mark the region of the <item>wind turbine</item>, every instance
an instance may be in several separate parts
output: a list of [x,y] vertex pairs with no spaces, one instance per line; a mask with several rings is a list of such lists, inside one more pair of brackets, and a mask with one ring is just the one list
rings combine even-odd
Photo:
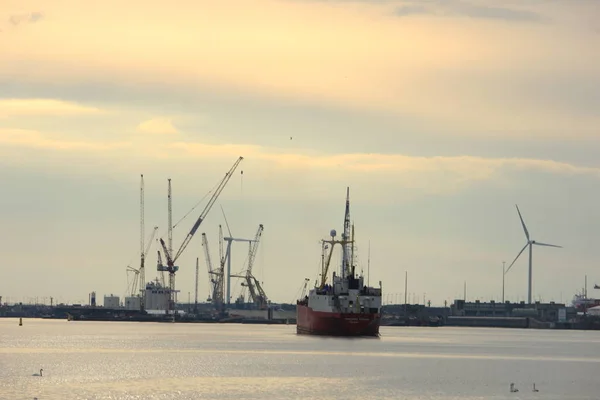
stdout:
[[507,274],[511,268],[526,248],[529,247],[529,266],[528,289],[528,304],[532,304],[532,249],[533,245],[545,246],[550,247],[562,248],[562,246],[555,245],[538,242],[530,239],[530,236],[526,226],[521,215],[518,205],[516,205],[517,211],[525,234],[527,241],[525,245],[515,258],[506,271]]

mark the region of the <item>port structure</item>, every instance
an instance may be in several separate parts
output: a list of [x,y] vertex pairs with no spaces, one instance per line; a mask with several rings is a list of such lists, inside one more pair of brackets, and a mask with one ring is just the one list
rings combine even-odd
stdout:
[[151,236],[147,243],[145,243],[145,221],[144,198],[144,177],[141,173],[140,188],[140,265],[139,270],[130,266],[127,266],[127,273],[132,272],[135,274],[130,289],[130,294],[132,297],[137,295],[138,289],[138,285],[139,283],[140,301],[140,309],[142,312],[145,308],[145,288],[146,284],[145,279],[145,260],[148,254],[151,245],[158,229],[158,226],[155,226]]
[[[268,305],[268,299],[260,283],[252,273],[253,266],[264,227],[260,224],[253,240],[249,241],[249,250],[247,268],[245,274],[239,274],[231,275],[231,277],[241,278],[244,279],[242,286],[248,289],[252,303],[259,309],[266,309]],[[245,292],[240,296],[241,300],[245,298]]]
[[212,303],[216,310],[222,310],[224,302],[224,277],[225,255],[223,251],[223,237],[221,224],[219,227],[219,267],[215,269],[213,266],[210,254],[209,246],[206,233],[202,233],[202,245],[204,249],[206,263],[208,271],[210,286],[208,301]]
[[231,252],[233,242],[246,242],[251,245],[254,239],[235,238],[231,236],[231,232],[229,230],[229,236],[223,238],[224,241],[227,242],[226,250],[225,254],[225,258],[227,266],[227,270],[225,275],[226,277],[226,303],[231,305],[231,276],[232,278],[231,269],[231,261],[232,257]]
[[160,237],[160,242],[165,258],[167,264],[163,266],[159,251],[159,264],[156,266],[158,271],[168,272],[169,276],[169,298],[167,310],[167,314],[171,313],[175,314],[175,279],[176,273],[180,268],[174,264],[182,254],[197,231],[233,174],[243,159],[243,157],[239,157],[217,186],[202,212],[183,241],[176,253],[173,253],[172,242],[172,231],[173,227],[172,222],[170,179],[169,180],[169,217],[168,235],[169,245]]

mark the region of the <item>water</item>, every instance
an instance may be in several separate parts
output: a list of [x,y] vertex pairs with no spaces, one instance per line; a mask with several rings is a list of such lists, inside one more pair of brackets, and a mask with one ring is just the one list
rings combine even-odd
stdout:
[[[381,339],[343,339],[296,336],[294,325],[191,324],[95,322],[25,319],[21,328],[16,319],[0,319],[0,399],[109,399],[114,400],[153,399],[236,399],[286,400],[365,399],[449,400],[456,399],[600,399],[600,332],[514,330],[508,329],[381,327]],[[514,381],[520,393],[509,393],[509,383]],[[531,391],[533,381],[539,390],[538,394]],[[43,368],[43,377],[31,376]]]

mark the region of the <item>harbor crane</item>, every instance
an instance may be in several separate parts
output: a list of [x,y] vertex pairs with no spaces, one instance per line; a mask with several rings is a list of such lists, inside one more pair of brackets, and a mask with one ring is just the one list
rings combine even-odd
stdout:
[[135,274],[133,282],[132,282],[130,294],[132,297],[136,295],[138,284],[140,285],[140,309],[142,312],[145,308],[145,261],[152,242],[156,234],[158,227],[155,226],[150,239],[146,245],[145,242],[145,231],[144,196],[144,177],[141,173],[140,186],[140,265],[139,270],[127,265],[127,272],[134,272]]
[[132,296],[132,298],[136,294],[139,277],[140,272],[139,269],[136,269],[128,265],[126,271],[129,278],[129,272],[133,272],[134,274],[133,280],[130,287],[128,283],[128,295]]
[[[175,307],[175,275],[179,268],[179,267],[174,264],[181,255],[190,242],[199,227],[206,217],[222,191],[238,166],[243,159],[243,157],[239,157],[219,184],[195,223],[175,254],[173,254],[172,248],[168,248],[164,241],[161,237],[160,241],[167,264],[166,266],[160,265],[158,270],[163,270],[169,273],[169,300],[167,313],[172,312],[174,313]],[[171,235],[169,235],[169,240],[171,243]],[[171,225],[168,229],[172,229]]]
[[218,286],[219,288],[219,295],[218,300],[220,303],[219,311],[224,311],[225,299],[225,287],[224,289],[225,281],[225,267],[227,260],[228,254],[224,250],[224,239],[222,227],[223,226],[219,225],[219,275],[220,281]]
[[[219,305],[223,303],[223,265],[222,265],[216,270],[213,267],[207,238],[205,233],[202,233],[202,245],[204,249],[205,257],[208,270],[210,286],[209,301],[213,303],[219,309]],[[220,229],[220,233],[222,236],[222,232]],[[219,264],[225,264],[221,262]]]
[[[245,279],[244,280],[241,285],[245,288],[247,287],[250,295],[250,298],[254,304],[259,309],[266,309],[268,304],[268,299],[259,281],[254,276],[252,273],[252,269],[257,252],[263,230],[263,225],[260,224],[254,239],[250,242],[247,269],[245,275],[230,275],[233,277]],[[244,296],[242,293],[242,299]]]
[[148,253],[157,231],[159,227],[155,226],[152,234],[149,240],[146,245],[142,247],[141,256],[141,264],[139,269],[134,268],[130,266],[127,266],[127,272],[132,272],[135,274],[131,286],[130,294],[132,297],[135,296],[138,291],[138,284],[140,285],[139,290],[141,293],[140,304],[141,310],[144,310],[144,296],[145,286],[144,277],[145,259]]

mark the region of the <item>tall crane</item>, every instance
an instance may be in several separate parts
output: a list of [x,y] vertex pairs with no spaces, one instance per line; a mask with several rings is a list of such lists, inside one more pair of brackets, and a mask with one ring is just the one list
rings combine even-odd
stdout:
[[[169,254],[172,254],[172,231],[173,227],[172,220],[172,191],[171,180],[169,177],[168,182],[168,219],[167,223],[168,227],[167,231],[168,239],[167,237]],[[158,262],[157,269],[160,273],[160,282],[162,287],[165,288],[165,278],[164,273],[168,271],[168,267],[162,264],[162,260],[159,249],[158,254]],[[165,290],[170,299],[174,294],[167,293]],[[169,307],[167,307],[166,313],[170,312],[169,311]],[[176,271],[179,267],[174,267]]]
[[[175,275],[179,267],[175,266],[175,263],[187,246],[191,240],[217,199],[238,166],[243,159],[243,157],[239,157],[216,188],[212,196],[191,229],[178,250],[174,255],[170,244],[169,249],[161,237],[160,242],[167,262],[167,266],[162,266],[169,274],[169,295],[170,295],[167,312],[174,312],[175,308]],[[171,223],[169,223],[169,229],[173,229]],[[172,242],[172,236],[169,236],[169,241]]]
[[[140,302],[140,310],[143,311],[145,304],[145,295],[144,290],[146,282],[145,281],[145,222],[144,199],[144,179],[143,174],[141,174],[140,191],[140,265],[139,272],[141,283],[140,288],[142,292]],[[133,282],[137,283],[137,279]],[[136,273],[136,279],[138,276]]]
[[[148,253],[151,244],[156,234],[158,227],[155,226],[150,239],[145,246],[145,221],[144,198],[144,177],[141,173],[140,194],[140,267],[136,276],[135,285],[137,285],[138,277],[139,274],[139,280],[141,296],[140,301],[140,309],[142,312],[145,308],[145,288],[146,284],[145,277],[145,259]],[[135,292],[132,290],[132,297]]]
[[207,238],[205,233],[202,233],[202,245],[204,249],[206,262],[209,276],[209,296],[208,300],[212,303],[216,310],[223,312],[224,301],[225,263],[226,263],[227,255],[224,251],[222,226],[219,224],[219,266],[216,270],[213,266]]
[[245,279],[241,286],[247,287],[249,292],[251,301],[260,309],[265,309],[268,301],[267,297],[259,281],[253,276],[252,271],[253,266],[264,227],[260,224],[254,239],[250,242],[247,269],[245,275],[231,275],[234,277]]
[[136,269],[130,266],[127,266],[127,272],[134,272],[135,274],[133,281],[131,285],[130,295],[135,296],[138,291],[138,282],[140,286],[139,290],[141,298],[140,301],[141,305],[140,306],[142,312],[145,308],[144,300],[145,296],[145,284],[144,277],[145,259],[159,227],[155,226],[152,234],[149,240],[146,244],[142,249],[141,254],[141,265],[139,269]]
[[220,224],[219,227],[219,273],[218,277],[220,278],[219,287],[219,291],[220,291],[218,300],[220,301],[220,308],[219,306],[220,311],[224,311],[224,306],[226,302],[225,295],[224,285],[225,281],[225,266],[227,259],[227,254],[224,250],[224,239],[222,227]]
[[202,246],[204,250],[205,258],[208,271],[208,275],[210,284],[208,300],[212,302],[217,291],[215,287],[216,280],[213,276],[214,272],[210,255],[210,252],[206,235],[203,231],[202,236]]
[[194,313],[197,314],[198,312],[198,290],[199,270],[199,260],[197,256],[196,261],[195,281],[195,294],[194,309]]

